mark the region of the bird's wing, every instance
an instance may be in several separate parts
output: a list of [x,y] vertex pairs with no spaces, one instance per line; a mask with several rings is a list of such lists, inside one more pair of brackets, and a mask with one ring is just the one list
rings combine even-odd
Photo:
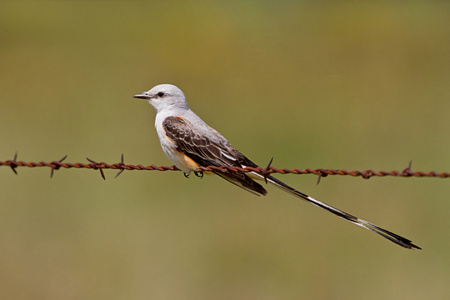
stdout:
[[[186,155],[201,166],[205,167],[210,166],[214,166],[221,167],[225,166],[232,167],[257,166],[231,146],[226,140],[222,143],[209,138],[207,134],[194,130],[192,126],[183,118],[178,116],[170,116],[165,119],[162,125],[167,137],[171,139],[176,144],[176,150]],[[267,191],[259,184],[253,180],[244,173],[240,172],[234,172],[224,173],[217,171],[215,173],[230,182],[256,195],[266,195]],[[211,131],[211,133],[216,135],[216,133]],[[211,130],[208,126],[207,130]]]

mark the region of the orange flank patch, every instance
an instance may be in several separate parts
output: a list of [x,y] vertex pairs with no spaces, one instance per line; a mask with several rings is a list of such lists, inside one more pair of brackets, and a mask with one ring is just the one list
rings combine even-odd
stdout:
[[[186,166],[190,169],[195,171],[199,169],[197,168],[201,166],[186,155],[185,154],[181,154],[183,157],[185,165]],[[213,175],[214,173],[210,171],[203,171],[203,174],[209,175]]]
[[195,170],[197,170],[200,165],[186,155],[181,153],[180,154],[180,155],[184,161],[185,165],[186,166],[190,169]]

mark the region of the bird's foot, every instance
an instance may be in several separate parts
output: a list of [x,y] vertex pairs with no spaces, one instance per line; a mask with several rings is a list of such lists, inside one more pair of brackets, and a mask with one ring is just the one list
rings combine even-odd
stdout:
[[195,176],[200,177],[198,178],[203,178],[204,175],[202,171],[197,171],[199,172],[195,171],[194,172]]

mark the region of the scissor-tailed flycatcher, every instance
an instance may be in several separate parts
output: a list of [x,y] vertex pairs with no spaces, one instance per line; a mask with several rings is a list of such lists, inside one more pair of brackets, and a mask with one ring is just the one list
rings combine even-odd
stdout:
[[[155,125],[160,141],[163,150],[171,162],[175,165],[187,176],[193,171],[196,175],[200,172],[199,167],[215,166],[220,167],[226,166],[231,167],[259,167],[237,150],[218,132],[209,126],[189,108],[182,90],[173,85],[163,84],[156,86],[147,92],[133,96],[147,101],[157,110]],[[421,249],[409,240],[398,235],[338,209],[321,202],[287,185],[270,175],[265,177],[259,173],[253,172],[235,172],[226,173],[213,172],[228,181],[256,195],[267,195],[267,190],[253,179],[266,180],[277,187],[293,195],[332,213],[355,224],[370,230],[403,247],[410,249],[414,248]]]

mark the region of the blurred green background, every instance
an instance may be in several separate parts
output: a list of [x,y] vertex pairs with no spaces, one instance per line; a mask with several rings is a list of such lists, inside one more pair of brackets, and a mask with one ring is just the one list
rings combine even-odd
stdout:
[[[1,94],[0,160],[12,159],[17,149],[21,161],[52,161],[68,154],[67,162],[86,162],[85,157],[115,164],[124,152],[126,164],[170,165],[160,148],[154,128],[154,109],[145,102],[131,97],[160,83],[174,83],[184,91],[192,109],[252,160],[264,166],[273,155],[275,167],[401,170],[413,159],[413,170],[448,172],[450,168],[450,3],[443,1],[384,2],[332,1],[95,1],[3,2],[0,12],[0,90]],[[258,198],[215,177],[185,179],[180,172],[125,172],[115,180],[113,171],[106,171],[107,181],[102,180],[97,170],[61,169],[49,180],[50,169],[18,169],[18,177],[5,167],[0,168],[0,298],[5,299],[410,299],[444,299],[450,294],[449,179],[327,177],[317,186],[315,176],[278,175],[280,179],[321,200],[412,239],[423,251],[407,251],[369,232],[270,187],[268,196]]]

